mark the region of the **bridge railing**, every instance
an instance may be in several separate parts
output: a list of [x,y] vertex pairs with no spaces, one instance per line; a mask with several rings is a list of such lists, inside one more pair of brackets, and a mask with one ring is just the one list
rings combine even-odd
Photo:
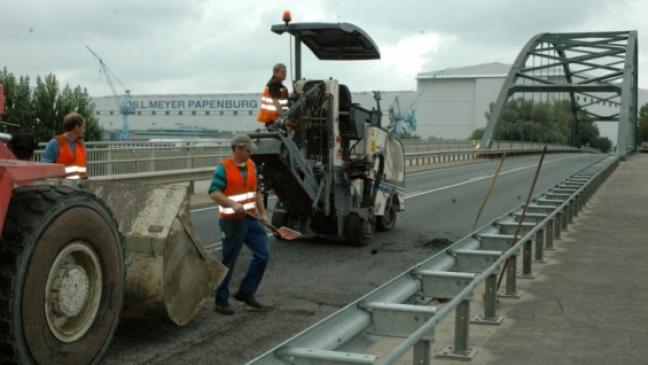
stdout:
[[[89,174],[92,178],[109,179],[140,179],[170,182],[191,181],[187,179],[209,178],[209,172],[220,161],[231,154],[231,149],[227,140],[197,141],[189,140],[185,141],[139,142],[93,142],[87,144]],[[501,148],[488,150],[481,150],[472,146],[472,141],[444,141],[440,143],[436,141],[404,140],[406,167],[419,169],[432,165],[454,163],[488,157],[498,156],[505,152],[510,155],[536,153],[541,150],[541,144],[526,142],[508,142],[500,144]],[[569,152],[580,151],[571,147],[559,146],[549,146],[549,152]],[[40,161],[42,157],[42,150],[35,152],[35,160]]]

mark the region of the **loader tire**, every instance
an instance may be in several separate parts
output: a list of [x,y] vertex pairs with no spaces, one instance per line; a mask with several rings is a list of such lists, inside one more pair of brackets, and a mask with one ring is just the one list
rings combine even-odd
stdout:
[[357,213],[349,213],[345,219],[344,224],[344,235],[347,241],[352,244],[358,246],[365,246],[369,244],[371,237],[373,224],[370,222],[361,218]]
[[98,364],[111,342],[120,316],[125,282],[124,255],[120,233],[111,212],[104,203],[92,194],[61,186],[33,186],[14,189],[0,243],[0,364]]
[[396,198],[392,197],[389,205],[386,209],[383,216],[376,216],[376,227],[378,231],[386,232],[391,230],[395,227],[397,219],[398,204]]

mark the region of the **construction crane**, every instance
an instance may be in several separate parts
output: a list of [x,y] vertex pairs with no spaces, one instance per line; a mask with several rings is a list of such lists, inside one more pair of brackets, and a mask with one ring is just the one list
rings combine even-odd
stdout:
[[[135,113],[135,108],[130,91],[109,68],[100,56],[88,46],[86,46],[89,52],[99,61],[100,71],[104,76],[110,88],[119,111],[123,118],[123,125],[121,139],[125,140],[129,139],[129,126],[128,119],[130,115]],[[124,90],[123,94],[118,92],[115,86],[115,81]]]
[[409,133],[416,130],[416,126],[415,109],[414,105],[421,93],[418,93],[413,101],[405,112],[404,114],[401,109],[400,100],[398,96],[395,96],[392,104],[389,109],[390,120],[391,128],[396,134],[400,135],[404,133]]

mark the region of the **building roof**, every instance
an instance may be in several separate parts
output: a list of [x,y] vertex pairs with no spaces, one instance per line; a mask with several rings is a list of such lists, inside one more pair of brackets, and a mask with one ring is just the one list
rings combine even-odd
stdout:
[[487,63],[462,67],[456,68],[450,68],[434,71],[422,72],[417,75],[417,79],[446,78],[467,78],[490,77],[506,77],[512,65],[496,62],[490,62],[492,63]]

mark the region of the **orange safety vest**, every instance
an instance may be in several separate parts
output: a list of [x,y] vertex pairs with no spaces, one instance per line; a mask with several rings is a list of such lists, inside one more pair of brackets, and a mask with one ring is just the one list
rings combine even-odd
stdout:
[[83,144],[80,140],[77,140],[75,144],[75,150],[73,153],[69,146],[67,139],[64,135],[58,135],[54,138],[58,141],[59,147],[59,154],[56,163],[65,165],[66,167],[67,178],[70,179],[87,178],[87,157],[85,148]]
[[[244,180],[239,168],[232,158],[228,158],[222,161],[226,175],[226,186],[223,194],[230,199],[243,205],[244,209],[252,214],[256,214],[257,182],[254,163],[249,158],[246,163],[247,175],[247,179]],[[235,217],[235,212],[233,208],[219,206],[220,215],[220,219],[229,220],[236,219],[240,219],[243,217]]]
[[[257,121],[264,123],[268,123],[276,121],[283,112],[288,109],[288,99],[283,97],[279,98],[272,98],[269,87],[267,85],[264,89],[260,106],[259,112],[257,117]],[[276,108],[279,104],[280,109]]]

